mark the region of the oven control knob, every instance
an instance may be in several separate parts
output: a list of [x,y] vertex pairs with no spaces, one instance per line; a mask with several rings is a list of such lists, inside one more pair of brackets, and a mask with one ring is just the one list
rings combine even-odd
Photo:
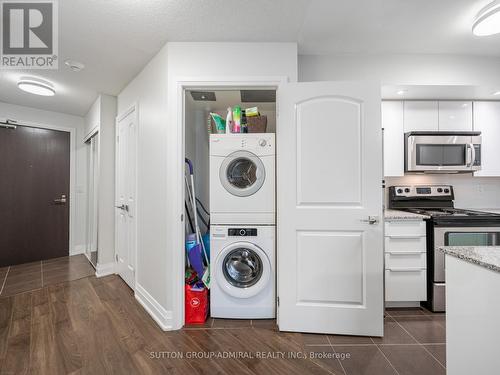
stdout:
[[448,194],[449,192],[450,194],[450,190],[447,188],[445,188],[444,191],[444,193]]
[[442,188],[438,188],[437,191],[438,193],[442,193],[443,191],[443,189]]
[[267,141],[265,139],[261,139],[259,140],[259,144],[262,148],[263,147],[267,145]]
[[409,193],[410,191],[410,189],[409,188],[405,188],[404,192],[405,190],[405,193]]
[[397,189],[397,193],[400,194],[404,193],[403,192],[403,190],[401,189]]

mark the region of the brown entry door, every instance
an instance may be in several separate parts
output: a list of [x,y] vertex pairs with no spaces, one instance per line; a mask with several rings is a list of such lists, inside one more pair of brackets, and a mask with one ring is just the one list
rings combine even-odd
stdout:
[[11,265],[69,255],[69,201],[70,171],[70,133],[60,131],[20,126],[15,129],[0,128],[0,266]]

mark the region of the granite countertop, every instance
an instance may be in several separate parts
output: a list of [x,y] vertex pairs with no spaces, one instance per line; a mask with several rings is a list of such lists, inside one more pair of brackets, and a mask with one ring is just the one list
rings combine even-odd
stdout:
[[472,247],[462,246],[443,246],[438,248],[438,249],[446,254],[466,261],[500,273],[500,246],[476,246]]
[[386,209],[385,211],[384,209],[384,216],[385,220],[422,220],[428,218],[429,218],[429,216],[417,214],[409,212],[397,210],[390,209]]

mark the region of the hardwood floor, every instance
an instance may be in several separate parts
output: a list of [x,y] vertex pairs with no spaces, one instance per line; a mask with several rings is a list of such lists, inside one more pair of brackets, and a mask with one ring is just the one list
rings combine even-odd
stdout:
[[231,374],[347,374],[351,375],[404,374],[445,374],[444,362],[443,315],[436,316],[422,310],[405,311],[390,310],[386,318],[386,336],[382,339],[278,332],[274,321],[209,319],[203,326],[188,326],[179,331],[163,332],[135,300],[132,292],[118,276],[110,276],[99,279],[92,276],[73,281],[48,285],[36,290],[0,299],[0,374]]

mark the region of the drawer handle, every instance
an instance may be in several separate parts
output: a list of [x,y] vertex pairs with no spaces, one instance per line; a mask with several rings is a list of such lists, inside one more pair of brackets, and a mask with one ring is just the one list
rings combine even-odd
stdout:
[[420,272],[426,269],[424,268],[389,268],[387,269],[391,272]]
[[386,253],[393,255],[416,255],[426,253],[426,251],[386,251]]
[[425,237],[425,235],[389,235],[385,237],[388,237],[394,239],[420,239]]

